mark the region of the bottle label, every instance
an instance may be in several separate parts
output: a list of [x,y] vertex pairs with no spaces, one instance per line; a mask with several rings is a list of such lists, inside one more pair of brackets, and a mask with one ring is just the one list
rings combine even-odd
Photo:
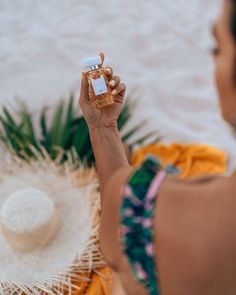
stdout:
[[108,92],[106,83],[104,77],[101,77],[97,79],[91,79],[92,86],[94,90],[94,92],[96,96],[99,95],[104,94]]

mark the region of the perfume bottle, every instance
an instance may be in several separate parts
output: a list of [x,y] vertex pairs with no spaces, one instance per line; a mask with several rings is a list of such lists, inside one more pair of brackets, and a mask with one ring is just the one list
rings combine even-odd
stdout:
[[94,57],[88,58],[84,60],[84,64],[90,88],[90,98],[96,107],[100,108],[105,107],[114,103],[114,98],[109,87],[107,78],[104,72],[104,68],[102,66],[102,60],[100,56],[98,56]]

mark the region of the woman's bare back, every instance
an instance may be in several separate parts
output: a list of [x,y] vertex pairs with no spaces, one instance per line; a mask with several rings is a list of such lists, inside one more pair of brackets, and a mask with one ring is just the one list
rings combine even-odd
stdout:
[[158,268],[160,283],[164,295],[179,294],[189,294],[193,295],[198,294],[236,294],[236,220],[235,209],[236,201],[235,197],[236,193],[235,176],[231,178],[204,178],[192,181],[181,182],[176,180],[169,180],[163,184],[161,189],[159,199],[156,217],[156,247]]

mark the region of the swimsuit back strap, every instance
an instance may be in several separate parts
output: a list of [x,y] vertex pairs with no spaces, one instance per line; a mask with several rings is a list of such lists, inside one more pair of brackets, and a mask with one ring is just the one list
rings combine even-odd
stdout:
[[123,249],[130,265],[135,279],[140,283],[146,287],[151,295],[158,295],[159,293],[154,253],[154,216],[158,190],[166,175],[166,171],[161,166],[158,160],[152,157],[148,157],[144,162],[142,166],[133,173],[124,189],[124,193],[120,211],[120,236]]

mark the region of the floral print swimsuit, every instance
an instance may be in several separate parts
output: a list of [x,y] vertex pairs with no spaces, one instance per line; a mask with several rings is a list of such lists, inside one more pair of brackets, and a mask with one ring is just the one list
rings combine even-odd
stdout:
[[157,193],[160,186],[166,175],[166,174],[170,173],[175,175],[179,174],[179,170],[174,166],[162,167],[160,161],[152,156],[148,156],[140,167],[132,175],[124,189],[122,203],[120,209],[120,236],[124,252],[127,257],[135,279],[142,284],[148,289],[150,295],[159,295],[158,278],[156,270],[154,250],[154,228],[153,221],[157,198]]

